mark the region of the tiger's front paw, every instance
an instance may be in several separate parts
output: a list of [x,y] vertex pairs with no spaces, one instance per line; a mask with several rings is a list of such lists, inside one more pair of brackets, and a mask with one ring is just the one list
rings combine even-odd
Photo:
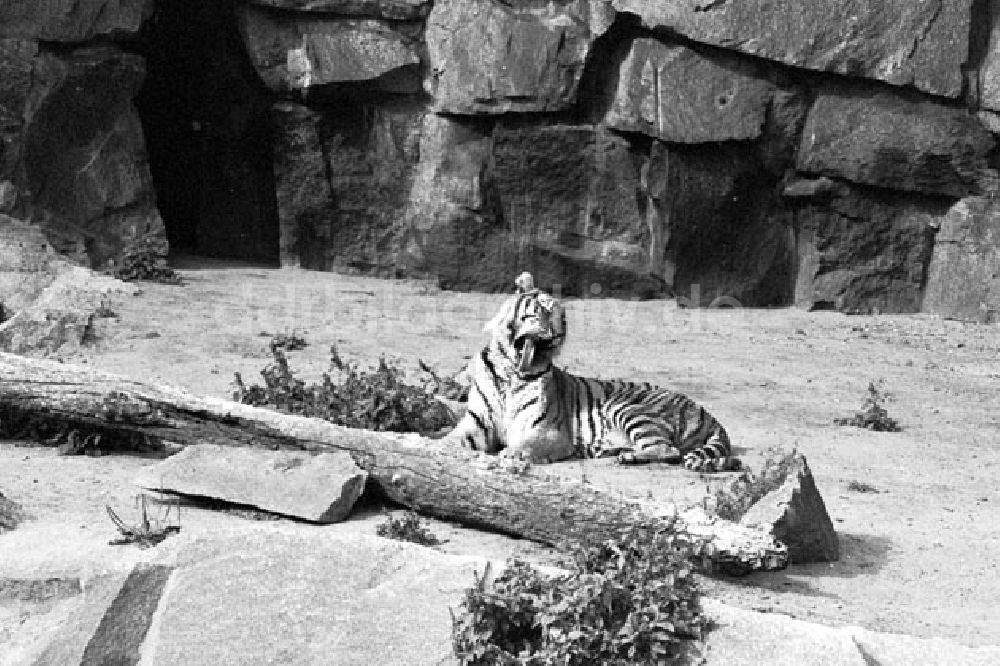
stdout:
[[534,451],[528,447],[516,447],[518,448],[506,447],[498,453],[498,457],[508,460],[522,461],[532,463],[547,463],[552,462],[546,457],[536,455]]

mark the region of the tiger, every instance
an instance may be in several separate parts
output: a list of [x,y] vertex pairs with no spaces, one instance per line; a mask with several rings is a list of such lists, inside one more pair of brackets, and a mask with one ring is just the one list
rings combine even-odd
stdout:
[[530,273],[523,273],[515,280],[516,292],[483,329],[490,334],[490,341],[471,361],[467,370],[470,382],[467,410],[446,439],[473,450],[539,463],[578,458],[616,457],[619,464],[669,463],[682,465],[687,470],[706,473],[739,470],[742,463],[732,455],[730,439],[725,429],[710,413],[685,395],[647,383],[583,378],[558,368],[553,362],[566,339],[566,318],[562,302],[536,287]]

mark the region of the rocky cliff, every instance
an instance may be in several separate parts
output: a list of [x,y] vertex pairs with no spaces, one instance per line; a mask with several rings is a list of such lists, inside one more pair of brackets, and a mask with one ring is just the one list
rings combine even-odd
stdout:
[[0,0],[0,209],[41,224],[59,249],[99,264],[138,238],[162,240],[206,254],[263,258],[314,269],[431,276],[456,289],[504,289],[521,269],[567,294],[674,295],[690,304],[799,305],[855,312],[925,311],[990,321],[999,309],[995,194],[998,190],[994,134],[1000,124],[1000,0],[831,0],[809,3],[792,0],[297,0],[61,0],[43,3]]

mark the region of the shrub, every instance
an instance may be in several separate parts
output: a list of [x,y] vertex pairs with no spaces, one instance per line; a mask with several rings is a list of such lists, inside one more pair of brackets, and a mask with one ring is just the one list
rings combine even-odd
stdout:
[[873,485],[863,481],[851,480],[847,485],[847,489],[850,491],[862,493],[879,493],[880,491]]
[[247,404],[272,407],[290,413],[320,418],[349,427],[383,431],[436,433],[454,426],[457,421],[450,409],[435,398],[427,382],[422,387],[405,383],[403,371],[380,357],[378,367],[373,371],[363,371],[341,359],[335,347],[331,347],[331,369],[323,375],[321,383],[308,385],[294,376],[284,352],[276,345],[272,345],[273,362],[261,371],[265,386],[244,384],[238,372],[235,376],[234,400]]
[[430,532],[427,526],[421,523],[419,515],[412,511],[408,511],[399,519],[388,516],[386,522],[377,526],[377,535],[397,540],[411,542],[427,546],[433,546],[442,543],[440,539]]
[[125,281],[135,281],[140,280],[178,285],[182,283],[180,276],[171,268],[167,264],[161,241],[141,239],[130,244],[124,249],[112,268],[111,273],[115,278]]
[[710,625],[700,608],[698,591],[690,562],[698,549],[676,535],[673,523],[658,526],[646,525],[625,529],[617,538],[597,543],[584,543],[576,552],[568,575],[547,576],[521,560],[513,559],[495,581],[489,582],[489,569],[468,590],[458,612],[452,612],[453,650],[463,665],[512,664],[522,665],[563,664],[570,666],[590,664],[654,664],[677,654],[684,638],[701,638]]
[[896,420],[888,416],[888,413],[883,404],[890,396],[881,387],[883,383],[870,381],[868,387],[868,394],[862,406],[862,410],[847,418],[835,418],[834,423],[838,425],[845,425],[883,432],[899,432],[901,428]]
[[758,474],[749,469],[744,470],[727,486],[717,490],[714,497],[714,511],[718,516],[731,521],[739,521],[755,503],[769,493],[782,485],[787,478],[789,469],[797,454],[795,449],[787,453],[777,449],[772,449],[768,453]]

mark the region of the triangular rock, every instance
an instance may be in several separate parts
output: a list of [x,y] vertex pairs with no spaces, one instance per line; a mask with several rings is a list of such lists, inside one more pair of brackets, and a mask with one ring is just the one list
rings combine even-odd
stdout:
[[250,505],[269,511],[321,523],[337,522],[345,518],[364,489],[367,473],[358,467],[348,453],[338,451],[314,455],[306,452],[277,451],[203,444],[188,447],[181,452],[144,470],[136,481],[137,485],[150,489],[210,497],[236,503]]
[[740,521],[745,526],[756,527],[770,532],[774,538],[782,542],[788,547],[789,560],[792,564],[822,561],[835,561],[839,559],[839,541],[823,500],[815,484],[805,457],[796,453],[788,468],[787,477],[782,485],[766,495],[753,505]]

